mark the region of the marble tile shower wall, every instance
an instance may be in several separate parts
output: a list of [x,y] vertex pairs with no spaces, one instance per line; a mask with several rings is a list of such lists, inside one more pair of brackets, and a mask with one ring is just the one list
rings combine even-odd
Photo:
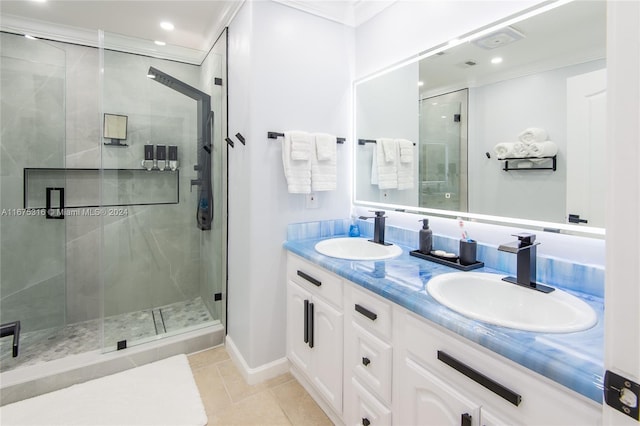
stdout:
[[[539,281],[599,297],[604,297],[604,268],[592,265],[573,263],[562,259],[543,256],[537,256],[537,277]],[[348,220],[329,220],[323,221],[293,224],[289,225],[287,236],[289,240],[320,238],[326,238],[334,236],[347,236],[350,223]],[[497,247],[483,244],[478,241],[477,257],[488,267],[512,274],[516,273],[516,257],[512,254],[498,251]],[[419,247],[419,229],[413,230],[386,225],[385,234],[385,240],[414,249]],[[457,253],[459,249],[459,239],[433,233],[433,244],[435,248]],[[357,220],[362,236],[372,237],[374,225],[372,221]]]
[[62,221],[50,221],[41,216],[16,215],[10,212],[23,208],[23,168],[29,165],[41,167],[60,167],[64,162],[64,123],[65,51],[49,44],[31,41],[19,36],[3,33],[0,37],[0,52],[1,96],[0,120],[2,127],[0,141],[0,190],[3,213],[0,217],[0,233],[2,240],[0,259],[1,280],[0,297],[0,323],[23,319],[23,329],[39,329],[64,324],[65,316],[64,308],[65,288],[64,237],[65,227]]
[[[58,54],[56,66],[51,69],[59,74],[55,78],[37,75],[30,80],[23,78],[24,86],[15,96],[32,92],[37,122],[29,122],[19,117],[9,117],[8,91],[3,90],[3,122],[2,188],[3,206],[12,196],[11,206],[22,207],[22,168],[28,167],[107,168],[140,168],[144,144],[178,145],[180,166],[179,205],[126,206],[125,214],[113,216],[68,215],[64,221],[53,221],[38,217],[24,222],[28,228],[11,239],[11,229],[22,229],[8,218],[2,217],[2,261],[12,261],[12,266],[3,265],[2,320],[9,320],[12,305],[19,310],[29,305],[40,312],[38,323],[30,323],[26,330],[44,328],[129,312],[197,297],[200,292],[200,232],[195,225],[196,192],[190,192],[190,179],[196,177],[192,167],[196,160],[196,104],[190,99],[145,77],[150,66],[154,66],[195,86],[199,83],[199,67],[110,51],[105,52],[103,96],[101,100],[99,74],[99,52],[95,48],[52,42],[35,42],[2,33],[3,81],[10,76],[11,66],[16,77],[28,75],[19,67],[20,62],[11,63],[3,58],[13,50],[25,57],[33,56],[36,62],[51,61],[43,56]],[[102,111],[129,116],[127,148],[102,147],[100,130],[100,119]],[[10,291],[5,291],[4,282],[12,271],[23,274],[12,281]],[[83,186],[84,191],[100,193],[101,187]],[[101,292],[100,264],[104,272],[104,293]],[[6,144],[15,139],[15,149],[6,151]],[[7,137],[12,128],[19,133],[15,138]],[[37,106],[41,107],[42,117],[37,118]],[[59,116],[51,116],[50,111],[60,111]],[[45,254],[53,252],[60,253],[57,257]],[[113,188],[120,191],[124,184]]]

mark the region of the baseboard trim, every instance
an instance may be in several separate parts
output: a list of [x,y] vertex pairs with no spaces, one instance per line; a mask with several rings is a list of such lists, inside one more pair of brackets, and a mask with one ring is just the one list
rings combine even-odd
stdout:
[[230,336],[227,334],[225,341],[225,346],[230,357],[246,381],[250,385],[254,385],[285,373],[289,371],[289,360],[285,357],[252,369],[247,363]]

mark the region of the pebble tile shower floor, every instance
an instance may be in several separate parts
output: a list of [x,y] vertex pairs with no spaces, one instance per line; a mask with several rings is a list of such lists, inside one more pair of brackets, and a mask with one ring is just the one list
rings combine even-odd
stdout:
[[[20,352],[18,358],[12,358],[11,353],[12,338],[5,338],[0,341],[0,372],[8,371],[21,366],[27,366],[99,349],[101,344],[101,320],[92,320],[68,325],[62,328],[20,333]],[[152,338],[157,335],[174,332],[184,328],[207,324],[214,322],[202,299],[198,298],[169,305],[151,310],[144,310],[105,318],[104,325],[105,334],[104,336],[105,348],[115,348],[118,341],[125,339],[129,342]]]

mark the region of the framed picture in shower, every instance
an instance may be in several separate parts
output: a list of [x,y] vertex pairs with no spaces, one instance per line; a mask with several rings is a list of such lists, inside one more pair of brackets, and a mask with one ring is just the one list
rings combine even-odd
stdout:
[[128,146],[120,141],[127,140],[127,134],[128,116],[115,114],[106,113],[104,114],[103,129],[103,137],[111,141],[104,143],[107,145]]

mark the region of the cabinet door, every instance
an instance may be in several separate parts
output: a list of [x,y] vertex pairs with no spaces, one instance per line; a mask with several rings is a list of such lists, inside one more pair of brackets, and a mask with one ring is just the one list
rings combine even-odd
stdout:
[[398,424],[407,424],[427,426],[464,425],[479,426],[480,408],[462,395],[462,394],[439,379],[411,358],[407,357],[400,368],[398,409],[394,416]]
[[343,354],[343,314],[316,297],[313,301],[313,321],[312,325],[313,339],[312,368],[313,382],[317,389],[338,413],[342,413]]
[[305,327],[307,323],[307,318],[305,315],[312,300],[311,294],[290,280],[287,286],[287,354],[290,361],[308,375],[311,375],[311,349],[305,339],[307,335],[307,331]]
[[346,426],[386,426],[392,424],[391,411],[375,397],[368,392],[358,381],[355,377],[352,377],[349,385],[351,389],[350,394],[345,396],[346,402],[349,406],[345,408],[345,414],[344,418]]

